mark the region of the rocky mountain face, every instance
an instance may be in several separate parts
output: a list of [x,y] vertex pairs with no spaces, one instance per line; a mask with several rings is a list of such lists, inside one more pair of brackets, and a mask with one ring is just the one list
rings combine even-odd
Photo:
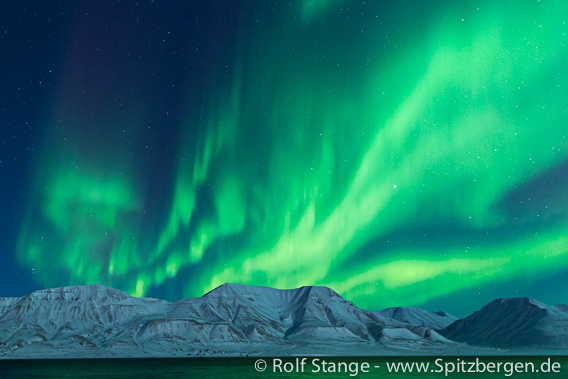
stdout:
[[535,300],[524,297],[523,298],[499,299],[493,301],[485,306],[480,310],[465,318],[455,322],[440,331],[445,337],[455,341],[467,343],[471,345],[480,345],[509,348],[513,347],[522,348],[541,348],[545,349],[552,348],[568,351],[568,307],[564,305],[549,306]]
[[[443,313],[434,313],[415,308],[391,308],[377,312],[368,312],[360,309],[327,287],[308,287],[286,290],[231,284],[225,284],[199,298],[182,300],[172,303],[160,299],[134,298],[121,291],[99,285],[67,287],[38,291],[20,298],[0,298],[0,358],[125,357],[222,356],[265,355],[282,356],[296,354],[375,355],[427,354],[438,355],[462,353],[472,354],[481,350],[459,342],[492,346],[496,338],[484,340],[485,334],[476,339],[470,338],[472,325],[481,321],[486,324],[499,321],[484,316],[471,321],[459,320],[448,326],[455,318]],[[519,346],[529,338],[541,335],[535,332],[524,337],[514,337],[514,328],[507,336]],[[559,339],[545,338],[538,341],[566,349]],[[565,319],[559,318],[555,327],[566,330],[568,323]],[[538,309],[530,311],[535,313],[541,320],[545,318]],[[567,314],[562,308],[547,307],[562,314]],[[526,328],[540,324],[526,322]],[[439,333],[435,330],[445,326]]]

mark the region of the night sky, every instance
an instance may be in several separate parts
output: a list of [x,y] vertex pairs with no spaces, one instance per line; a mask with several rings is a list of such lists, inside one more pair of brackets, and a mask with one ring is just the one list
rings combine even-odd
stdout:
[[307,285],[327,285],[363,309],[376,310],[391,306],[417,306],[464,316],[495,298],[529,296],[551,304],[568,302],[568,3],[561,1],[405,1],[305,0],[289,1],[1,1],[0,10],[0,296],[22,296],[39,288],[98,283],[121,289],[134,296],[152,296],[172,300],[198,296],[226,282],[292,288]]

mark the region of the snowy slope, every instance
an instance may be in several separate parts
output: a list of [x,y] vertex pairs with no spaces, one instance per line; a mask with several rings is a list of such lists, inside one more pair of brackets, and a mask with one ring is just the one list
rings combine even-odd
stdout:
[[121,291],[99,285],[58,288],[38,291],[21,298],[13,298],[10,306],[5,308],[0,315],[0,349],[12,351],[34,343],[48,341],[55,344],[76,342],[80,345],[98,346],[105,342],[107,335],[120,330],[133,321],[155,313],[165,309],[168,303],[162,300],[152,299],[139,299],[133,298]]
[[134,298],[121,291],[99,285],[67,287],[38,291],[24,297],[3,299],[0,303],[0,357],[9,358],[27,357],[186,356],[205,355],[294,354],[298,351],[326,354],[392,354],[408,348],[440,351],[453,344],[426,328],[417,328],[382,315],[361,310],[327,287],[303,287],[298,289],[286,290],[231,284],[226,284],[199,298],[183,300],[173,303],[157,299]]
[[434,329],[442,329],[457,320],[456,317],[444,312],[431,312],[419,308],[409,307],[392,307],[374,313],[416,326],[422,326]]
[[449,339],[474,345],[480,345],[498,347],[514,347],[568,350],[568,307],[564,305],[549,306],[535,300],[524,297],[509,299],[496,299],[468,317],[457,321],[438,332]]
[[[489,353],[491,352],[452,341],[450,336],[455,329],[456,340],[489,345],[482,340],[493,333],[483,334],[477,341],[468,337],[470,321],[459,320],[446,328],[442,336],[431,327],[452,317],[411,308],[371,313],[360,309],[327,287],[308,287],[286,290],[231,284],[225,284],[199,298],[182,300],[172,303],[160,299],[134,298],[121,291],[99,285],[66,287],[37,291],[20,298],[0,298],[0,358],[132,357],[219,356],[265,355],[280,356],[304,354],[361,355],[435,355]],[[539,316],[543,310],[556,316],[543,326],[557,330],[566,330],[566,313],[562,306],[550,307],[539,304],[534,311]],[[474,323],[491,328],[490,324],[496,322],[494,328],[503,328],[499,321],[483,316]],[[561,339],[549,338],[541,342],[556,347]]]

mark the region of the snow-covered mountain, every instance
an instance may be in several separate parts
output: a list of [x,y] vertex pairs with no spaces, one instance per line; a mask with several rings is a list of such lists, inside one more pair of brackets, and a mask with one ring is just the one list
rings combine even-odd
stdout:
[[450,314],[441,311],[437,312],[431,312],[419,308],[409,307],[392,307],[376,312],[375,313],[412,325],[418,326],[422,326],[433,329],[441,329],[453,323],[457,318]]
[[134,298],[121,291],[99,285],[67,287],[38,291],[20,298],[8,298],[0,300],[0,357],[7,358],[40,357],[102,357],[232,355],[340,354],[396,354],[415,349],[437,353],[456,345],[429,328],[402,322],[382,315],[361,310],[327,287],[303,287],[298,289],[286,290],[231,284],[226,284],[199,298],[183,300],[173,303],[157,299]]
[[[99,285],[66,287],[37,291],[20,298],[0,298],[0,358],[127,357],[223,356],[266,355],[278,356],[311,354],[356,355],[409,355],[491,354],[491,351],[452,341],[448,334],[464,319],[457,321],[445,329],[444,337],[433,329],[438,325],[447,323],[453,316],[433,313],[414,308],[389,309],[372,313],[360,309],[327,287],[308,287],[286,290],[231,284],[225,284],[199,298],[182,300],[172,303],[158,299],[134,298],[121,291]],[[566,319],[557,319],[557,329],[566,327]],[[566,314],[561,308],[550,307],[560,313]]]
[[568,306],[560,304],[553,306],[549,306],[538,301],[525,297],[520,298],[502,299],[495,300],[485,306],[480,310],[465,318],[457,321],[438,332],[449,339],[474,345],[498,347],[512,347],[530,349],[554,349],[568,351]]

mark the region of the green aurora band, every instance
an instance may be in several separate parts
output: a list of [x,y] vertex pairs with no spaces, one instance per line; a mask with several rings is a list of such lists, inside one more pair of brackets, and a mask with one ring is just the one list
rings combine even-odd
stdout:
[[[362,308],[372,310],[392,305],[416,305],[481,286],[496,286],[517,279],[537,281],[568,270],[568,210],[558,193],[544,187],[535,207],[511,205],[516,193],[565,167],[568,156],[568,74],[567,25],[568,3],[561,1],[499,2],[453,5],[389,5],[307,0],[295,7],[279,8],[277,12],[261,2],[241,21],[234,45],[225,53],[232,56],[232,72],[208,76],[200,104],[187,104],[180,128],[173,176],[158,179],[173,182],[162,210],[151,217],[145,214],[150,176],[139,162],[142,152],[129,153],[119,141],[102,153],[95,148],[85,149],[86,137],[78,133],[63,145],[63,135],[45,149],[45,159],[38,163],[37,189],[30,194],[30,209],[20,235],[19,259],[34,270],[42,286],[101,283],[141,296],[163,285],[174,296],[193,297],[226,282],[289,288],[305,285],[327,285]],[[108,130],[140,123],[127,108],[119,117],[114,113],[103,120]],[[53,112],[67,132],[77,127],[77,121],[65,116],[65,105]],[[363,10],[353,20],[342,16],[346,6]],[[430,235],[412,236],[410,230],[427,230]],[[556,293],[567,301],[565,289],[550,289]],[[221,62],[214,63],[211,70],[222,72]],[[50,126],[51,133],[61,133],[61,127]]]

